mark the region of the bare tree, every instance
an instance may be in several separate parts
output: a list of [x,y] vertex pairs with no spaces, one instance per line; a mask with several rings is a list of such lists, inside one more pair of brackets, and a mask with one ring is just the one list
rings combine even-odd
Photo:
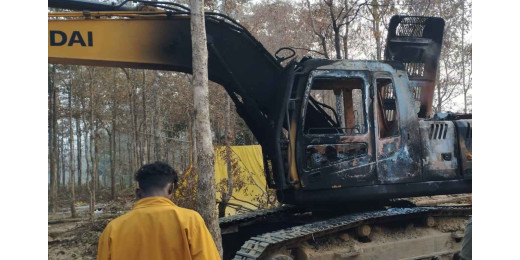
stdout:
[[216,193],[214,171],[214,154],[213,149],[209,115],[208,78],[208,57],[206,37],[204,10],[204,0],[190,0],[191,12],[192,59],[193,65],[193,80],[192,82],[195,118],[194,127],[196,132],[197,154],[197,164],[194,168],[195,172],[198,176],[197,209],[205,221],[221,256],[223,252],[222,249],[220,230],[215,208],[216,198]]
[[116,140],[117,118],[118,114],[117,111],[118,107],[118,103],[116,95],[116,86],[117,84],[115,76],[115,71],[111,71],[113,79],[113,85],[111,101],[112,105],[111,110],[111,131],[107,131],[109,135],[109,142],[110,164],[110,169],[111,191],[111,199],[114,200],[116,196],[115,178],[116,166]]
[[376,60],[382,60],[383,42],[384,31],[385,31],[387,24],[387,19],[388,15],[396,12],[395,6],[393,0],[382,0],[381,2],[377,0],[372,0],[368,7],[368,11],[371,18],[366,19],[370,21],[372,34],[376,43]]
[[63,119],[59,124],[60,128],[61,137],[59,140],[59,156],[60,160],[59,161],[61,164],[61,182],[62,190],[66,190],[66,185],[65,180],[66,176],[65,171],[65,143],[64,138],[65,134],[64,125]]
[[466,48],[465,53],[466,51],[466,56],[468,56],[469,62],[469,67],[468,82],[465,84],[463,84],[464,102],[464,113],[468,113],[468,111],[471,112],[471,100],[470,102],[471,97],[469,96],[469,92],[472,88],[472,44],[469,44]]
[[69,89],[68,103],[69,117],[69,145],[70,149],[69,153],[70,167],[70,177],[69,181],[70,195],[70,200],[71,216],[72,218],[76,217],[75,200],[75,169],[74,160],[75,162],[74,153],[74,136],[72,114],[72,104],[73,82],[72,77],[70,78]]
[[[77,116],[75,121],[76,129],[77,150],[77,155],[78,181],[77,179],[78,185],[78,193],[82,194],[81,193],[82,177],[82,143],[81,138],[82,140],[81,121],[81,113],[79,112],[78,111]],[[81,107],[79,105],[79,101],[77,104],[80,111],[81,111]]]
[[161,138],[162,126],[160,114],[160,101],[158,95],[158,90],[159,86],[158,79],[159,76],[157,71],[154,71],[153,76],[152,84],[153,104],[153,111],[154,111],[152,119],[153,124],[154,146],[154,159],[162,161],[164,160],[163,156],[164,152]]
[[[336,59],[342,59],[341,50],[341,39],[343,38],[343,41],[345,45],[344,52],[345,58],[347,57],[348,49],[348,31],[348,27],[357,17],[360,10],[362,6],[366,5],[366,3],[360,4],[359,5],[357,0],[350,5],[348,0],[344,0],[344,5],[340,7],[338,12],[338,9],[334,4],[334,0],[323,0],[328,8],[330,19],[330,24],[333,34],[333,38],[334,46],[336,54]],[[347,27],[346,28],[346,32],[342,38],[341,36],[341,31],[343,26]]]
[[329,57],[327,47],[326,36],[327,38],[326,29],[322,29],[318,30],[316,24],[315,25],[315,20],[311,7],[310,1],[306,0],[307,5],[309,13],[309,18],[311,22],[311,26],[314,34],[319,38],[319,43],[322,48],[322,54],[326,57],[324,58],[329,59]]
[[96,152],[97,151],[96,138],[96,133],[94,121],[94,109],[95,105],[94,98],[94,86],[92,75],[92,70],[89,70],[90,84],[90,123],[89,121],[90,127],[90,156],[92,168],[90,172],[91,180],[92,184],[88,189],[90,196],[90,210],[91,216],[93,216],[95,208],[96,199],[96,195],[98,175],[98,168]]
[[49,136],[49,145],[50,177],[50,181],[51,199],[49,204],[49,208],[52,213],[57,213],[57,185],[58,178],[57,173],[58,169],[57,164],[57,158],[58,154],[57,147],[57,121],[56,117],[57,109],[57,98],[55,82],[56,74],[56,65],[50,65],[48,82],[49,81]]

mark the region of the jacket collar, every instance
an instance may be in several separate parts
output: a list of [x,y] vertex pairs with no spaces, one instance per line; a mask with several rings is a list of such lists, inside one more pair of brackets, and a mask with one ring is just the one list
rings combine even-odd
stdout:
[[133,209],[137,209],[149,207],[166,206],[177,206],[169,199],[164,197],[160,197],[159,196],[155,197],[149,197],[141,199],[135,203]]

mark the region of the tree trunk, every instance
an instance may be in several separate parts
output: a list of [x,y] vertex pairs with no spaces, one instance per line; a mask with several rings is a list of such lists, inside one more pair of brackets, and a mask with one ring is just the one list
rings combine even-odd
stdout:
[[339,30],[339,28],[338,28],[334,30],[334,38],[336,54],[336,59],[341,59],[341,40]]
[[68,105],[69,113],[69,143],[70,149],[69,153],[70,157],[70,177],[69,181],[70,189],[70,199],[71,215],[72,219],[76,217],[75,200],[75,166],[74,162],[76,158],[74,156],[74,134],[73,130],[72,109],[72,103],[73,85],[71,81],[69,92],[69,101]]
[[[115,167],[116,160],[115,155],[116,150],[115,145],[115,129],[113,129],[112,132],[109,132],[109,144],[110,164],[110,172],[111,196],[111,200],[114,200],[116,196],[115,173],[116,170]],[[115,122],[115,118],[112,119],[112,124],[115,125],[114,120]]]
[[192,48],[193,72],[193,81],[192,81],[194,105],[196,137],[197,149],[197,165],[194,169],[198,176],[197,209],[206,223],[209,230],[212,235],[220,255],[222,256],[222,246],[220,229],[216,212],[216,193],[214,173],[214,155],[212,141],[212,135],[210,127],[209,111],[208,84],[208,59],[205,24],[204,9],[204,0],[190,0],[191,10],[191,26]]
[[348,45],[348,36],[349,28],[349,24],[347,24],[345,30],[345,35],[343,37],[343,41],[344,55],[344,59],[348,59],[349,48]]
[[116,87],[115,72],[114,75],[114,80],[113,84],[114,88],[112,94],[112,119],[111,117],[112,130],[110,134],[109,133],[110,143],[109,147],[110,153],[110,170],[111,190],[111,199],[114,200],[116,196],[115,171],[116,173],[116,144],[117,114],[117,109],[118,105],[117,103],[115,85]]
[[86,175],[86,185],[89,196],[90,203],[89,204],[89,212],[92,214],[94,210],[93,207],[94,207],[92,197],[93,199],[93,195],[91,186],[92,178],[89,178],[89,176],[92,176],[91,169],[92,171],[91,164],[90,151],[91,147],[90,146],[91,142],[89,138],[89,134],[90,132],[85,121],[87,119],[83,119],[83,124],[85,127],[85,150],[86,170],[87,170]]
[[[129,167],[132,172],[136,171],[141,163],[139,160],[140,157],[138,149],[140,146],[140,141],[138,129],[138,125],[137,120],[138,122],[137,107],[137,90],[138,86],[135,82],[136,80],[135,75],[135,71],[131,69],[123,69],[128,81],[129,85],[129,100],[131,117],[132,135],[131,133],[133,142],[129,142],[131,146],[132,152],[129,156],[131,157],[131,163]],[[133,73],[133,77],[131,76]]]
[[64,125],[63,120],[60,126],[61,133],[60,144],[60,151],[61,171],[61,182],[62,190],[64,191],[66,190],[65,177],[66,179],[65,168],[65,144],[63,139],[65,135],[64,129]]
[[93,131],[92,130],[93,136],[92,140],[93,142],[93,146],[94,151],[92,159],[93,159],[93,169],[94,179],[93,179],[95,184],[94,187],[95,195],[100,189],[100,181],[99,166],[99,162],[98,157],[100,145],[99,144],[99,137],[97,132],[98,126],[96,125],[95,129],[97,130]]
[[381,36],[382,34],[380,30],[380,19],[381,19],[379,11],[379,5],[377,0],[372,0],[372,6],[370,10],[373,19],[372,20],[372,29],[374,38],[376,42],[376,58],[377,60],[381,60],[382,45],[381,40]]
[[78,154],[77,152],[78,176],[78,193],[80,193],[81,195],[82,175],[82,144],[81,137],[82,139],[81,126],[81,121],[80,119],[81,113],[78,112],[78,118],[76,118],[76,129],[77,147]]
[[[142,86],[142,98],[143,120],[143,124],[144,124],[142,129],[143,135],[143,141],[141,151],[146,151],[146,156],[144,156],[144,152],[142,153],[143,158],[141,160],[143,164],[148,163],[149,163],[151,158],[150,157],[149,140],[149,136],[147,136],[148,127],[147,127],[146,96],[146,79],[145,75],[146,75],[144,70],[142,70],[143,79]],[[146,158],[146,160],[143,159]]]
[[231,101],[229,95],[226,99],[227,101],[227,105],[225,117],[225,141],[227,172],[227,191],[222,191],[222,195],[221,202],[218,208],[219,212],[218,213],[219,218],[225,216],[225,211],[230,200],[232,196],[233,190],[232,166],[231,161],[231,148],[232,142],[233,132],[231,128]]
[[116,159],[118,163],[117,164],[117,173],[119,180],[119,188],[120,192],[122,190],[124,186],[122,173],[123,167],[123,158],[121,144],[121,134],[118,134],[117,137],[117,152]]
[[162,122],[161,121],[159,111],[160,103],[158,96],[158,85],[157,81],[158,75],[157,71],[154,72],[154,77],[152,86],[153,90],[153,112],[154,110],[153,118],[154,150],[154,156],[155,160],[163,161],[165,160],[164,155],[163,147],[161,137]]
[[334,44],[336,55],[336,59],[341,59],[341,50],[340,35],[340,31],[339,33],[340,28],[337,23],[333,10],[334,5],[332,0],[330,2],[326,2],[329,8],[329,13],[331,20],[332,26],[332,30],[334,34]]
[[92,186],[90,190],[91,199],[90,197],[91,205],[90,209],[91,216],[93,216],[95,208],[96,199],[96,195],[98,175],[96,153],[97,148],[96,141],[96,133],[94,123],[94,108],[95,104],[94,99],[94,91],[92,83],[90,89],[90,129],[91,127],[90,134],[90,155],[92,168],[91,172],[91,176]]
[[[128,140],[127,145],[127,149],[129,164],[128,163],[130,170],[131,168],[130,172],[134,172],[133,171],[132,167],[133,168],[134,163],[133,159],[135,158],[133,155],[133,150],[131,146],[130,140]],[[128,188],[131,188],[132,186],[132,177],[130,177],[130,179],[128,183]]]
[[464,98],[464,114],[467,114],[467,94],[465,80],[465,58],[464,39],[464,30],[465,6],[464,1],[460,1],[462,2],[462,15],[461,19],[462,23],[462,49],[461,53],[462,65],[462,83]]
[[58,122],[56,122],[58,127],[56,135],[57,143],[57,154],[56,158],[57,162],[57,189],[59,193],[63,188],[62,176],[63,172],[62,161],[62,154],[61,139],[59,135],[60,131],[61,130]]
[[48,80],[49,82],[49,101],[50,105],[49,112],[49,142],[50,176],[50,181],[51,199],[49,204],[49,208],[52,213],[57,213],[57,184],[58,178],[57,173],[58,169],[57,164],[57,124],[56,113],[57,99],[55,83],[55,76],[56,70],[55,65],[51,65],[50,75]]
[[109,147],[110,153],[110,170],[111,190],[111,199],[114,200],[116,196],[116,183],[115,179],[116,167],[116,113],[113,112],[112,122],[113,128],[111,134],[109,135],[110,139],[110,143]]
[[[141,139],[139,136],[138,126],[138,122],[137,99],[137,84],[133,83],[135,84],[135,90],[132,94],[133,99],[132,100],[133,104],[133,108],[132,113],[133,117],[134,139],[134,154],[135,158],[134,163],[135,163],[134,168],[134,170],[137,170],[143,162],[142,159],[142,151],[138,150],[141,148]],[[134,73],[135,75],[135,70]],[[135,81],[135,76],[134,79]]]
[[[344,59],[348,59],[349,48],[348,45],[349,28],[350,24],[349,17],[349,5],[348,0],[345,0],[344,3],[344,9],[346,13],[345,17],[344,18],[346,22],[345,27],[345,34],[343,37]],[[355,15],[357,16],[357,12]]]

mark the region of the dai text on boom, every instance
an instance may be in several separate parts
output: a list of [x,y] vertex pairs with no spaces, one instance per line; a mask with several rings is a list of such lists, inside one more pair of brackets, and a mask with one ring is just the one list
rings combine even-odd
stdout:
[[63,45],[72,46],[78,45],[85,46],[93,46],[93,33],[89,30],[85,38],[79,31],[74,31],[69,35],[63,31],[55,30],[51,30],[49,35],[50,39],[50,46],[65,46]]

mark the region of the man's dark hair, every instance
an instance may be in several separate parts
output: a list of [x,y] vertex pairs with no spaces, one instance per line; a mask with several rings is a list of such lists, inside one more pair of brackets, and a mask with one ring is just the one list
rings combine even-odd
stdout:
[[178,175],[176,171],[168,164],[160,161],[156,161],[156,162],[142,166],[135,174],[135,180],[139,183],[139,187],[145,192],[150,192],[157,189],[161,189],[165,187],[169,183],[173,183],[177,184],[178,180]]

